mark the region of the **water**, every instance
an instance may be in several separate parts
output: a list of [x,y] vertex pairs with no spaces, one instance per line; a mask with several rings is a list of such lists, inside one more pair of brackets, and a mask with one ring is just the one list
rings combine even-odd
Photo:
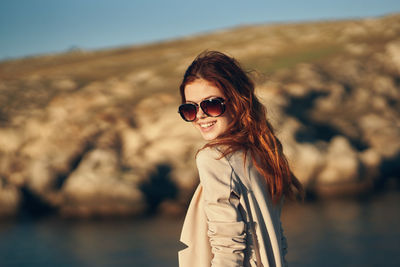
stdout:
[[309,203],[301,206],[296,204],[286,209],[282,219],[285,224],[285,228],[289,241],[289,250],[288,259],[292,266],[400,266],[400,192],[377,196],[369,200],[359,201],[350,200],[332,201],[323,201],[316,203]]
[[[178,241],[183,218],[158,218],[134,220],[72,221],[46,218],[41,220],[8,221],[0,223],[0,266],[58,266],[177,266]],[[285,207],[282,218],[289,244],[289,251],[287,258],[291,266],[400,266],[400,192],[390,192],[363,201],[349,200],[334,200],[300,204],[292,204]]]

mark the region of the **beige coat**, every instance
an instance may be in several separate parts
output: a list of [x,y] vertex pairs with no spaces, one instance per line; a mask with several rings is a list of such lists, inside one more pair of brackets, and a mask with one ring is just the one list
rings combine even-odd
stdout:
[[211,266],[215,267],[252,266],[286,266],[285,256],[286,252],[286,241],[281,226],[280,217],[282,202],[277,206],[272,203],[268,193],[266,183],[254,167],[249,157],[244,165],[243,153],[236,152],[219,160],[220,154],[216,148],[207,148],[198,153],[196,161],[199,172],[200,182],[194,194],[188,209],[182,230],[180,241],[189,247],[178,252],[179,262],[179,267],[202,267]]

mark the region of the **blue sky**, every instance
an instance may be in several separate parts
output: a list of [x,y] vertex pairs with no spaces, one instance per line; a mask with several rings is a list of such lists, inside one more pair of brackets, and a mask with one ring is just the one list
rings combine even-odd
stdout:
[[400,0],[311,0],[307,1],[267,0],[209,0],[195,1],[185,0],[78,0],[0,0],[0,60],[47,53],[62,52],[75,47],[86,49],[99,49],[151,42],[177,38],[188,35],[232,27],[244,24],[255,24],[275,22],[307,21],[312,20],[354,18],[373,16],[379,16],[390,13],[400,12]]

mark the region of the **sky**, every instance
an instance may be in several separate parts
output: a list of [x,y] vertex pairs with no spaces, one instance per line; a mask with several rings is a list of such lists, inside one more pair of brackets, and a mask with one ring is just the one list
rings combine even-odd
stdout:
[[88,50],[102,49],[141,44],[173,39],[242,25],[323,20],[330,20],[381,16],[387,14],[400,12],[400,0],[306,0],[302,1],[274,0],[203,0],[199,1],[181,0],[27,0],[0,0],[0,60],[4,60],[35,55],[63,52],[76,48]]

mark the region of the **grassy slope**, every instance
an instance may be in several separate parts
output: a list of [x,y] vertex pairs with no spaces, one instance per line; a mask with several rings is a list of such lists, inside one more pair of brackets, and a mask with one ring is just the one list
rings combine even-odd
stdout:
[[[163,81],[156,86],[146,81],[142,82],[140,87],[141,93],[135,96],[162,91],[177,94],[176,89],[185,68],[198,53],[206,49],[224,51],[238,58],[247,69],[254,69],[263,74],[270,74],[282,68],[290,68],[301,62],[323,62],[339,55],[343,56],[347,53],[344,48],[347,43],[366,43],[378,50],[382,49],[382,45],[386,43],[381,33],[370,26],[368,34],[349,35],[344,41],[337,36],[346,36],[346,30],[360,28],[361,21],[330,21],[328,22],[314,22],[297,24],[245,26],[218,32],[153,44],[108,50],[87,52],[74,52],[36,57],[0,62],[0,121],[6,124],[7,119],[13,116],[17,111],[42,108],[60,91],[53,86],[55,80],[64,79],[70,79],[77,85],[77,89],[96,81],[102,82],[113,78],[119,79],[146,71],[150,71],[151,76]],[[390,25],[394,20],[398,22],[400,17],[396,15],[378,19],[384,25]]]

